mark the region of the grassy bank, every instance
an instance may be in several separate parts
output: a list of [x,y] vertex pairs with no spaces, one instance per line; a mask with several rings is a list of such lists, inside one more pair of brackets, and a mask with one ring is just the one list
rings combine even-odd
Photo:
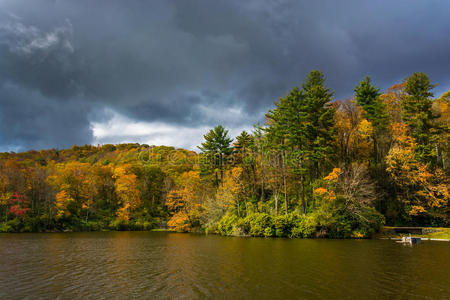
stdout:
[[[445,239],[450,239],[450,228],[446,228],[440,227],[441,228],[429,227],[423,227],[425,233],[421,234],[413,234],[411,235],[424,238]],[[385,226],[381,231],[374,236],[374,238],[400,238],[404,236],[409,236],[409,234],[405,233],[395,233],[393,230],[394,227]]]

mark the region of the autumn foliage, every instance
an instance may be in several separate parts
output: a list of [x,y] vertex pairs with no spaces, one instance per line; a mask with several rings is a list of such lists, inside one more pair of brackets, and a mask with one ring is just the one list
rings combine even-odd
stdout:
[[27,198],[23,195],[20,193],[14,193],[9,200],[8,205],[9,203],[9,214],[13,216],[18,217],[23,219],[30,210],[29,206],[29,202]]
[[170,218],[167,224],[169,227],[177,231],[190,231],[193,225],[198,221],[202,206],[201,191],[201,183],[199,173],[196,171],[189,171],[182,174],[180,178],[179,188],[172,190],[167,197],[166,204],[170,214]]
[[206,132],[197,152],[172,147],[131,144],[74,146],[70,149],[55,149],[14,153],[0,153],[0,231],[143,230],[159,227],[182,232],[203,231],[229,235],[362,238],[371,236],[385,223],[392,225],[449,226],[450,172],[449,155],[450,91],[437,98],[432,93],[434,86],[424,73],[416,73],[382,92],[367,76],[354,87],[354,99],[333,100],[333,91],[327,87],[324,73],[312,70],[301,84],[276,101],[266,115],[266,123],[255,125],[253,132],[242,131],[235,139],[229,136],[229,131],[220,125]]

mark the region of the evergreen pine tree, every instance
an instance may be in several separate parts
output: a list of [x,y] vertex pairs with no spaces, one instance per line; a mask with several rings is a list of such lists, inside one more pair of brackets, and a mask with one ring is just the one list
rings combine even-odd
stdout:
[[[230,145],[232,140],[228,135],[228,131],[222,125],[218,125],[212,129],[206,134],[204,136],[205,142],[201,143],[201,146],[198,147],[201,151],[205,153],[209,161],[211,166],[215,168],[219,168],[220,174],[220,180],[224,179],[223,178],[223,168],[224,160],[225,156],[231,154],[232,149]],[[218,185],[218,183],[217,172],[216,174],[216,181]]]
[[437,130],[432,121],[438,117],[432,113],[432,101],[433,93],[430,91],[436,86],[430,83],[430,80],[426,74],[422,73],[415,73],[405,80],[405,93],[402,104],[403,110],[402,118],[409,127],[412,135],[416,140],[417,144],[416,155],[418,160],[422,162],[434,164],[436,161],[436,152],[435,145],[437,138]]
[[373,141],[373,154],[372,152],[373,162],[376,164],[382,161],[381,145],[383,136],[386,132],[388,123],[388,116],[386,112],[385,104],[381,101],[380,96],[381,94],[376,86],[371,84],[371,80],[369,76],[367,76],[354,88],[356,104],[360,106],[364,109],[363,117],[370,121],[374,129],[372,137]]
[[308,144],[307,150],[310,154],[310,158],[313,162],[312,177],[314,179],[321,177],[321,170],[320,163],[334,151],[332,144],[334,136],[334,128],[333,130],[335,110],[331,104],[333,93],[329,89],[324,86],[325,78],[322,72],[314,70],[309,73],[303,86],[304,104],[303,103],[304,116],[302,122],[304,122],[306,139]]

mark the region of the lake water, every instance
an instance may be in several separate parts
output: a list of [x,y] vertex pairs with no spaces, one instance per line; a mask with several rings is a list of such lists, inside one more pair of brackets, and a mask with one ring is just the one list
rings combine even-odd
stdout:
[[411,247],[386,240],[335,240],[240,238],[157,232],[95,232],[89,233],[0,234],[0,299],[180,299],[338,299],[409,299],[413,298],[436,299],[450,299],[450,242],[426,242]]

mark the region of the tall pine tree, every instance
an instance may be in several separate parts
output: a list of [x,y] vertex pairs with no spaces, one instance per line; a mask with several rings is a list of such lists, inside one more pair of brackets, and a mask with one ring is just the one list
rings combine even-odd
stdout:
[[[313,180],[320,177],[323,167],[325,158],[333,152],[332,142],[333,140],[334,109],[330,103],[333,93],[324,85],[325,81],[323,74],[319,71],[314,70],[309,73],[304,84],[302,85],[303,89],[295,88],[286,96],[275,103],[276,108],[270,111],[266,116],[268,119],[268,129],[269,137],[276,149],[282,151],[283,159],[283,168],[286,170],[286,164],[288,161],[292,172],[300,181],[300,189],[303,212],[306,213],[307,208],[305,195],[306,191],[306,185],[310,184]],[[286,182],[286,172],[287,171],[283,171],[284,182]],[[307,176],[308,169],[310,174],[309,179]],[[285,199],[286,212],[288,206]],[[286,183],[284,185],[286,191]]]
[[314,70],[309,73],[303,86],[304,106],[305,111],[303,120],[305,128],[305,132],[308,145],[308,151],[313,164],[312,173],[312,180],[321,177],[323,169],[321,165],[328,156],[334,152],[332,144],[334,137],[334,128],[333,130],[335,110],[331,105],[331,101],[334,93],[325,87],[325,78],[322,72]]
[[405,80],[405,93],[402,104],[403,110],[402,118],[409,127],[412,135],[415,139],[417,143],[416,154],[418,160],[424,163],[435,164],[437,155],[436,151],[437,129],[433,122],[438,116],[434,115],[432,109],[432,101],[433,93],[430,91],[436,86],[430,83],[430,80],[426,74],[422,73],[415,73]]
[[302,196],[302,200],[303,211],[306,212],[306,205],[304,195],[304,163],[306,151],[306,144],[304,141],[304,122],[300,119],[304,117],[305,111],[303,107],[303,95],[301,90],[296,87],[284,97],[275,102],[275,109],[269,111],[266,115],[268,122],[268,126],[266,129],[268,136],[267,136],[271,146],[275,151],[277,155],[281,156],[282,175],[284,195],[285,209],[285,213],[288,214],[287,177],[288,162],[293,166],[292,171],[301,178]]
[[383,155],[381,147],[383,142],[382,139],[386,132],[388,124],[388,116],[386,112],[385,104],[381,101],[380,96],[381,94],[376,86],[371,84],[371,80],[369,76],[366,76],[354,90],[356,103],[364,109],[363,117],[370,121],[374,129],[372,134],[373,146],[373,151],[372,156],[374,164],[377,164],[382,161]]
[[248,181],[252,196],[254,196],[256,191],[256,177],[255,154],[255,137],[243,130],[240,135],[236,137],[236,142],[234,146],[235,150],[235,154],[234,156],[236,159],[235,163],[241,166],[243,170],[244,178]]
[[[232,139],[228,135],[228,131],[222,125],[218,125],[212,129],[206,134],[204,136],[205,141],[198,148],[203,152],[204,152],[210,162],[210,165],[215,168],[218,168],[220,172],[220,182],[223,178],[223,168],[224,160],[225,156],[230,155],[232,150],[231,146]],[[216,183],[218,184],[219,180],[216,171]]]

